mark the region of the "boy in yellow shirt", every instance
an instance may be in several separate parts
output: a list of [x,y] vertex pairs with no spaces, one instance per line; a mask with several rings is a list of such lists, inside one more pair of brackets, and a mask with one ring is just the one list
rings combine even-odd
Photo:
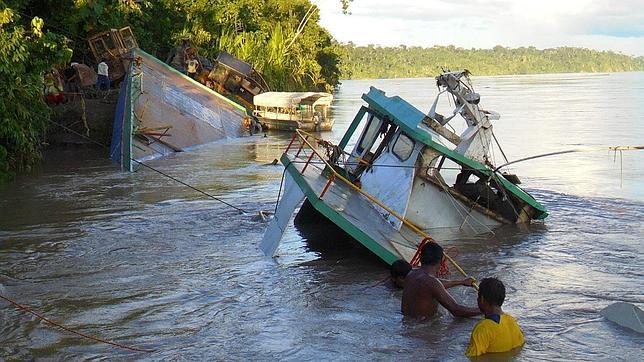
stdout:
[[516,321],[512,316],[503,313],[501,307],[505,298],[505,288],[502,282],[495,278],[485,278],[480,282],[477,302],[480,309],[486,317],[477,323],[472,332],[471,336],[470,343],[465,353],[466,357],[475,357],[490,352],[507,352],[524,344],[524,337],[522,332]]

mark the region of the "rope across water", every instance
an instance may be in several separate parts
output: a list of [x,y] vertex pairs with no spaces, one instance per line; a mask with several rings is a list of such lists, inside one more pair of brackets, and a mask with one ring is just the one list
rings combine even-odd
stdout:
[[132,351],[139,352],[143,352],[150,353],[156,351],[151,349],[146,349],[124,345],[116,342],[106,340],[83,333],[64,326],[23,305],[20,304],[5,296],[0,295],[0,299],[4,300],[12,305],[17,308],[17,309],[32,315],[41,320],[46,322],[67,332],[77,335],[86,339],[92,340],[97,342]]

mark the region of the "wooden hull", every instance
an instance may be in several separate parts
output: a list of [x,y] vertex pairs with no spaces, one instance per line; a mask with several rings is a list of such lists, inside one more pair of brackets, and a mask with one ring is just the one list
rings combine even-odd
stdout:
[[122,169],[132,171],[136,168],[136,162],[160,157],[218,140],[244,136],[243,120],[248,116],[244,108],[177,71],[150,55],[136,48],[132,54],[132,58],[140,60],[131,62],[126,78],[122,85],[116,112],[112,144],[111,158],[122,166]]

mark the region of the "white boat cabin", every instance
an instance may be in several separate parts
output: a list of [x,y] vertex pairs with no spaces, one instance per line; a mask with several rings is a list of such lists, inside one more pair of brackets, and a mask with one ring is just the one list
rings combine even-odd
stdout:
[[[496,226],[545,218],[548,214],[545,208],[518,186],[518,177],[499,173],[490,154],[490,141],[493,137],[491,120],[498,119],[499,114],[479,109],[480,96],[474,92],[465,72],[446,72],[437,77],[439,95],[449,93],[455,106],[451,115],[444,116],[436,112],[436,101],[427,115],[397,96],[389,97],[374,87],[361,97],[368,104],[361,107],[337,146],[304,131],[297,130],[281,159],[286,169],[284,191],[275,215],[262,240],[261,247],[267,255],[273,255],[293,212],[304,198],[308,206],[300,208],[298,215],[302,220],[315,220],[316,212],[331,221],[389,264],[400,258],[410,261],[420,242],[429,236],[443,240],[490,231]],[[466,122],[465,130],[459,135],[444,126],[459,113]]]

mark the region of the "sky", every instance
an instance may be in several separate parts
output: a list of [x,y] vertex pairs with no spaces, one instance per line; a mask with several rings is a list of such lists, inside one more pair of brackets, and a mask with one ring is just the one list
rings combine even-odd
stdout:
[[396,46],[400,45],[430,47],[436,45],[452,45],[465,48],[491,48],[497,45],[508,47],[534,46],[540,49],[564,46],[582,47],[600,50],[610,50],[636,56],[644,56],[644,0],[493,0],[460,0],[456,1],[426,0],[353,0],[349,7],[350,14],[342,14],[340,0],[311,0],[320,8],[320,23],[341,43],[353,42],[358,45]]

